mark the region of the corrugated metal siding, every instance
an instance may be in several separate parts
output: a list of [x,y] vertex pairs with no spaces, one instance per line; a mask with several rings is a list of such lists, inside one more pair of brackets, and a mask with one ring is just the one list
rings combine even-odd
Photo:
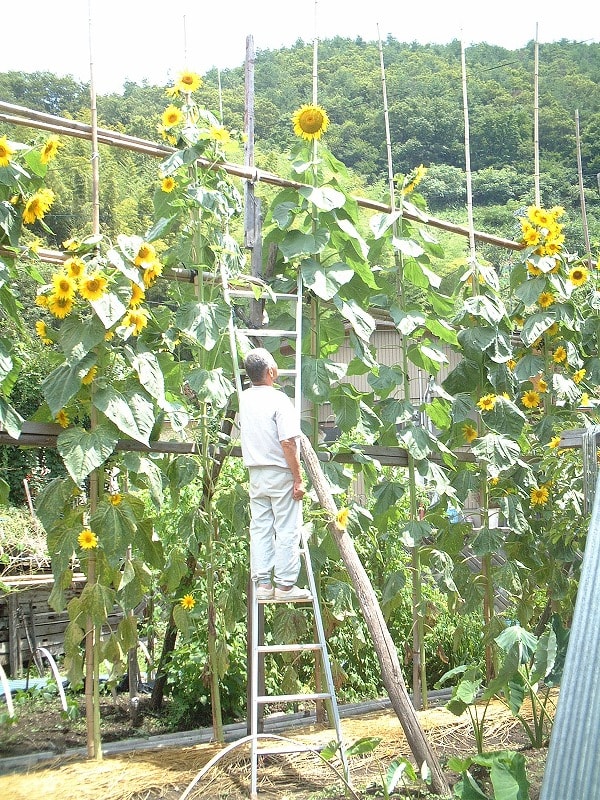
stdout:
[[600,605],[598,601],[598,588],[600,584],[600,494],[597,483],[594,504],[586,545],[559,698],[544,775],[540,800],[598,800],[600,793],[600,683],[598,666],[600,662]]

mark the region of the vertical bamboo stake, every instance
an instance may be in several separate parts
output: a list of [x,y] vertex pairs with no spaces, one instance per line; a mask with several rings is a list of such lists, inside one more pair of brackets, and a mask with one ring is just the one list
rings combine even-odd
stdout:
[[576,138],[577,161],[578,173],[578,179],[581,211],[584,239],[588,263],[588,268],[591,270],[593,266],[590,241],[584,190],[581,149],[579,115],[578,108],[575,112]]
[[[422,611],[421,565],[419,546],[414,546],[411,552],[412,612],[413,627],[412,656],[412,672],[413,704],[415,708],[427,708],[427,684],[424,639],[424,621]],[[389,199],[392,215],[396,209],[395,186],[391,144],[385,68],[381,38],[377,25],[383,98],[388,168]],[[410,518],[415,521],[418,519],[418,504],[416,488],[417,475],[413,456],[407,452],[407,461],[410,507]],[[405,400],[410,400],[409,368],[405,338],[402,336],[400,345],[402,361],[403,383],[403,393]],[[402,268],[402,256],[395,250],[394,257],[398,271],[397,288],[399,304],[404,306],[404,288],[400,272]],[[398,236],[398,227],[395,221],[392,227],[394,237]]]
[[[477,266],[474,229],[472,186],[472,177],[470,153],[470,132],[468,106],[468,98],[466,72],[466,60],[464,43],[461,39],[461,65],[464,120],[465,161],[469,246],[469,261],[472,268],[471,280],[474,294],[479,293],[479,271]],[[494,605],[494,595],[492,579],[492,570],[491,555],[482,555],[482,575],[484,583],[483,617],[486,628],[489,631]],[[484,462],[480,462],[480,524],[484,527],[489,526],[488,493],[487,467]],[[487,644],[485,649],[486,665],[486,676],[489,682],[493,674],[493,654],[491,645]]]
[[[99,650],[101,629],[89,614],[86,621],[85,654],[85,696],[88,756],[97,760],[102,760],[100,733],[99,684]],[[94,235],[99,234],[99,159],[96,96],[94,80],[92,20],[92,0],[88,0],[89,24],[91,130],[92,200],[92,227]],[[95,469],[90,476],[90,517],[94,514],[97,506],[99,491],[99,473]],[[95,551],[91,550],[88,559],[88,568],[87,583],[91,586],[97,581]],[[91,415],[91,429],[97,425],[97,412],[92,404]]]
[[539,149],[539,55],[538,26],[536,22],[536,30],[534,50],[534,181],[535,203],[537,207],[541,207],[540,178]]

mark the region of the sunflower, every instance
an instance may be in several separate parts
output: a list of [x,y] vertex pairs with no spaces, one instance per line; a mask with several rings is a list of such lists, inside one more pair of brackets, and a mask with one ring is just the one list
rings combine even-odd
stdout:
[[39,338],[44,339],[47,335],[46,323],[42,320],[38,320],[35,324],[35,329],[37,334]]
[[88,528],[81,531],[78,537],[78,544],[83,550],[96,548],[98,544],[98,540],[96,534]]
[[531,261],[527,261],[526,265],[528,273],[534,277],[538,276],[542,274],[542,270],[538,267],[532,262]]
[[530,206],[527,212],[527,216],[532,223],[540,227],[548,227],[552,220],[552,218],[548,211],[537,206]]
[[535,246],[540,243],[541,235],[539,231],[530,225],[525,222],[522,226],[522,239],[523,243],[529,246]]
[[56,298],[65,299],[72,299],[75,295],[76,285],[73,279],[67,274],[61,271],[54,274],[52,280],[54,295]]
[[211,126],[209,129],[209,135],[212,140],[218,142],[223,145],[228,144],[231,138],[231,135],[228,129],[223,126]]
[[550,336],[555,336],[559,331],[559,325],[556,321],[547,329],[546,333]]
[[129,308],[136,308],[144,301],[145,297],[145,292],[137,283],[131,282],[131,298],[129,304]]
[[100,299],[106,292],[106,288],[108,284],[108,280],[99,273],[94,273],[83,278],[80,284],[79,290],[82,297],[90,301],[94,301]]
[[66,428],[69,426],[70,422],[68,415],[64,409],[60,409],[55,418],[57,422],[61,427]]
[[112,493],[108,495],[108,501],[111,505],[115,506],[119,505],[122,501],[122,494],[118,493]]
[[552,356],[554,363],[560,363],[566,360],[567,356],[566,349],[562,346],[557,347]]
[[548,501],[549,497],[549,493],[548,489],[544,486],[539,487],[535,486],[530,489],[530,499],[532,505],[537,505],[541,506],[545,505]]
[[305,104],[295,111],[292,117],[292,121],[295,135],[309,141],[314,140],[319,140],[323,134],[327,131],[329,124],[329,119],[326,112],[322,107],[312,104]]
[[63,319],[70,314],[73,308],[73,302],[72,298],[60,297],[56,296],[53,292],[48,298],[47,307],[52,315],[59,319]]
[[147,324],[149,315],[146,310],[140,308],[136,309],[133,309],[127,312],[123,318],[122,325],[127,328],[132,327],[134,328],[133,335],[136,336],[140,334]]
[[6,136],[2,136],[0,139],[0,167],[5,167],[9,165],[11,158],[15,151],[12,149],[8,143]]
[[48,298],[46,294],[40,293],[36,295],[35,301],[35,305],[39,307],[46,308],[48,305]]
[[483,396],[478,400],[477,405],[482,411],[488,411],[493,410],[496,402],[496,396],[493,394],[487,394]]
[[538,297],[538,303],[541,308],[547,308],[554,304],[555,300],[555,297],[553,293],[548,291],[543,291]]
[[466,442],[470,444],[478,437],[478,432],[476,428],[471,425],[467,424],[464,425],[462,430],[463,436]]
[[349,516],[349,508],[341,508],[337,513],[335,519],[335,523],[337,528],[341,530],[346,530],[348,524]]
[[148,288],[152,286],[158,276],[161,276],[163,268],[161,263],[156,259],[152,264],[145,269],[143,275],[143,279],[144,285]]
[[162,125],[167,130],[181,124],[184,118],[182,111],[177,107],[171,104],[165,110],[162,115]]
[[584,368],[582,368],[578,370],[573,374],[573,381],[577,384],[579,384],[583,379],[585,377],[586,371]]
[[176,186],[176,182],[173,177],[169,176],[163,178],[161,182],[161,190],[165,193],[170,193],[174,190]]
[[62,243],[63,249],[70,251],[76,250],[80,245],[79,239],[74,238],[66,240]]
[[517,365],[517,361],[515,359],[511,358],[506,363],[507,368],[511,371],[515,371],[514,370]]
[[556,448],[560,445],[561,438],[559,435],[555,435],[557,436],[552,437],[548,443],[548,447],[552,449]]
[[82,385],[89,385],[95,380],[98,370],[97,366],[93,366],[88,370],[82,378]]
[[43,188],[30,197],[26,203],[23,212],[23,220],[25,224],[32,224],[37,220],[43,218],[50,208],[55,198],[54,192],[51,189]]
[[527,408],[532,409],[538,407],[540,403],[540,396],[538,392],[534,390],[528,390],[522,395],[521,400],[523,404]]
[[198,74],[187,71],[182,71],[179,75],[177,80],[173,88],[175,92],[185,92],[190,93],[195,91],[202,86],[202,79]]
[[58,150],[61,145],[59,138],[55,136],[50,136],[42,148],[41,153],[41,160],[42,164],[47,164],[56,157]]
[[156,251],[153,245],[149,243],[143,242],[140,246],[134,260],[135,265],[145,268],[151,265],[156,259]]
[[191,611],[195,606],[196,602],[194,598],[191,594],[185,594],[180,601],[180,605],[187,611]]
[[585,284],[588,278],[589,274],[588,270],[584,267],[575,267],[570,270],[568,277],[569,280],[573,285],[577,287]]
[[427,171],[425,167],[421,164],[414,170],[410,177],[410,180],[404,185],[403,190],[404,195],[410,194],[417,186],[421,181],[425,175]]
[[69,257],[64,263],[63,267],[68,276],[76,281],[82,278],[85,273],[86,265],[84,261],[80,258],[74,257]]

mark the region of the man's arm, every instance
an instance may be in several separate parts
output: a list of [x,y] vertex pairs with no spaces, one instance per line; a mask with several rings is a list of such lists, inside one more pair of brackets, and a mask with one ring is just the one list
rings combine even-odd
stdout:
[[281,441],[284,456],[287,464],[292,473],[293,479],[293,486],[292,495],[294,500],[301,500],[306,492],[302,478],[300,461],[298,451],[298,447],[296,438],[289,438]]

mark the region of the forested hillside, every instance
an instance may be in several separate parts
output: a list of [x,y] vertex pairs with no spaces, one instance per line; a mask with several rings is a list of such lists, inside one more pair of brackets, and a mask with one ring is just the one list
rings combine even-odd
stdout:
[[[510,237],[517,235],[513,211],[533,201],[534,143],[534,43],[515,51],[480,43],[466,50],[468,81],[471,157],[476,223],[479,228]],[[405,173],[422,163],[429,169],[421,188],[433,214],[464,221],[465,193],[463,116],[459,41],[444,45],[408,44],[389,37],[383,44],[394,172]],[[539,47],[539,136],[542,201],[545,206],[562,205],[568,210],[567,240],[581,252],[583,244],[577,171],[575,113],[579,111],[582,164],[589,222],[593,241],[600,237],[600,209],[597,174],[600,170],[600,45],[563,41]],[[384,200],[387,189],[387,162],[379,50],[376,42],[336,38],[319,43],[319,103],[325,107],[331,120],[327,146],[353,171],[359,191]],[[300,104],[311,101],[313,45],[299,41],[293,47],[258,52],[255,65],[257,162],[260,167],[278,172],[279,155],[287,150],[293,139],[290,115]],[[138,229],[149,221],[150,187],[157,177],[154,161],[102,148],[102,225],[106,232]],[[0,73],[0,99],[52,113],[89,119],[87,87],[68,78],[46,74]],[[159,140],[157,125],[167,100],[162,87],[125,84],[122,93],[98,97],[99,124],[138,136]],[[58,242],[87,226],[89,218],[88,145],[73,141],[63,148],[62,157],[71,159],[71,184],[57,187],[60,200],[49,220]],[[217,74],[216,68],[204,76],[203,100],[217,114],[221,108],[226,127],[243,128],[244,66]],[[232,152],[231,160],[241,160],[241,152]]]

